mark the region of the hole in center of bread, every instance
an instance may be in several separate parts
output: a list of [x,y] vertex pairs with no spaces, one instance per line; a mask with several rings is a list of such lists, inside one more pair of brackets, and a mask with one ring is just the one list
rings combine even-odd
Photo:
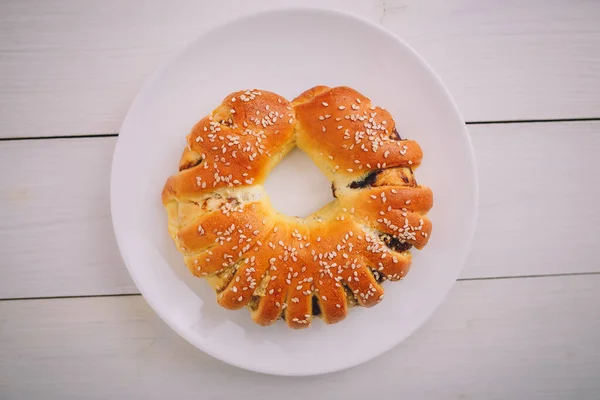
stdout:
[[322,173],[308,156],[298,148],[294,148],[271,172],[265,183],[265,188],[275,209],[289,216],[306,217],[318,210],[333,200],[331,183]]

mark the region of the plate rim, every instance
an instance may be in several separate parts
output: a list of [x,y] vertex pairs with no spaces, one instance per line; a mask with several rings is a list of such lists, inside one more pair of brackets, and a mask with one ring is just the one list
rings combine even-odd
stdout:
[[462,114],[451,94],[439,76],[422,56],[411,46],[400,37],[379,24],[364,17],[347,11],[328,7],[304,6],[288,6],[272,7],[225,20],[199,33],[179,50],[164,59],[146,80],[137,93],[129,108],[121,126],[113,154],[110,177],[110,200],[111,220],[119,252],[128,272],[137,288],[154,313],[171,329],[191,345],[219,361],[247,370],[269,375],[286,376],[313,376],[327,374],[352,368],[370,361],[389,351],[411,336],[427,322],[444,302],[455,282],[442,294],[441,299],[429,312],[421,314],[413,328],[381,350],[347,363],[343,366],[320,368],[316,368],[312,371],[275,371],[240,362],[227,355],[218,354],[185,334],[170,317],[160,312],[151,296],[146,296],[144,285],[130,264],[123,238],[119,232],[119,224],[115,218],[115,210],[118,206],[115,185],[119,155],[122,151],[123,128],[131,117],[131,110],[135,108],[147,91],[163,73],[192,46],[204,36],[216,31],[232,26],[239,22],[271,15],[279,15],[300,12],[320,13],[335,17],[340,17],[364,24],[395,41],[399,46],[403,46],[427,72],[432,78],[455,115],[464,125],[462,131],[468,150],[472,187],[472,200],[473,206],[472,217],[466,224],[470,233],[465,248],[465,252],[458,271],[458,277],[465,266],[465,262],[471,250],[479,213],[479,185],[474,148]]

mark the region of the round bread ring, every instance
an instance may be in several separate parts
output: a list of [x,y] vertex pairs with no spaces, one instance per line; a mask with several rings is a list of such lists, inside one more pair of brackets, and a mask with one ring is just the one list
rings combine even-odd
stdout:
[[[218,108],[197,123],[187,137],[187,144],[180,161],[179,172],[168,179],[161,194],[168,216],[170,233],[192,275],[206,278],[216,291],[218,304],[228,309],[250,308],[253,321],[262,325],[270,325],[283,318],[291,328],[307,328],[314,316],[320,316],[327,324],[344,320],[351,306],[371,307],[383,299],[384,290],[381,284],[385,280],[401,280],[407,273],[411,264],[411,247],[422,249],[428,242],[431,232],[431,223],[426,214],[434,204],[431,189],[416,184],[413,172],[421,163],[422,151],[415,141],[402,139],[396,130],[394,120],[386,110],[372,106],[369,99],[352,88],[318,86],[304,92],[291,103],[277,94],[258,90],[239,91],[227,96]],[[273,208],[262,185],[271,169],[296,145],[307,153],[331,181],[335,200],[305,219],[281,215]]]

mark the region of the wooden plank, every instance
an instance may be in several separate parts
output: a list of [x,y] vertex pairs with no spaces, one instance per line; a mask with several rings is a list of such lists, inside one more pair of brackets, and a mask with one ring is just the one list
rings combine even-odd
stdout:
[[481,276],[508,276],[600,271],[600,250],[596,242],[600,235],[600,214],[597,209],[600,202],[600,188],[596,183],[600,174],[600,166],[593,151],[600,148],[600,122],[571,122],[566,123],[513,124],[483,125],[469,127],[475,150],[480,188],[480,212],[472,249],[462,276],[466,278]]
[[160,323],[141,297],[125,297],[18,301],[0,302],[0,395],[3,399],[40,398],[86,398],[95,399],[197,397],[208,399],[275,399],[283,396],[288,399],[327,398],[361,399],[375,395],[379,398],[460,399],[597,399],[600,392],[600,275],[459,282],[431,320],[402,344],[368,364],[350,370],[321,377],[295,378],[276,378],[252,373],[229,366],[196,350]]
[[117,248],[110,217],[109,194],[110,170],[115,138],[94,138],[90,139],[42,140],[8,142],[0,142],[0,170],[4,171],[0,177],[0,288],[1,298],[30,296],[77,295],[108,293],[126,293],[137,291],[125,269]]
[[107,133],[117,132],[128,107],[142,84],[159,64],[205,30],[231,18],[282,5],[303,5],[336,8],[357,14],[381,24],[402,37],[426,58],[446,83],[467,120],[498,120],[600,117],[600,12],[600,2],[577,0],[544,0],[489,2],[477,0],[460,0],[449,2],[442,0],[262,0],[258,1],[226,0],[207,3],[194,0],[173,0],[168,3],[142,0],[118,1],[2,1],[0,11],[0,137],[44,136]]
[[[600,148],[600,122],[480,125],[470,127],[479,168],[481,206],[479,220],[471,254],[461,277],[466,279],[492,277],[591,272],[600,272],[600,249],[595,242],[600,235],[600,213],[595,212],[600,199],[600,188],[595,184],[600,167],[589,154],[591,149]],[[16,141],[0,142],[0,169],[12,172],[0,176],[0,292],[0,298],[128,293],[137,292],[120,258],[111,227],[109,204],[109,169],[115,138],[90,138],[88,139]]]

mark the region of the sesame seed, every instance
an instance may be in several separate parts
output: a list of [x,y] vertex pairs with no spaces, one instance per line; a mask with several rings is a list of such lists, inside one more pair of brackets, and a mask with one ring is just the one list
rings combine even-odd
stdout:
[[341,105],[337,108],[340,110],[344,110],[345,108],[345,106]]
[[325,132],[326,131],[326,127],[324,126],[322,126],[322,131]]
[[343,127],[344,126],[340,125],[338,126],[337,127],[338,131],[339,130],[343,128]]
[[326,107],[328,106],[328,103],[324,102],[322,102],[322,105]]
[[324,301],[327,301],[327,297],[323,295],[324,296],[321,296]]

